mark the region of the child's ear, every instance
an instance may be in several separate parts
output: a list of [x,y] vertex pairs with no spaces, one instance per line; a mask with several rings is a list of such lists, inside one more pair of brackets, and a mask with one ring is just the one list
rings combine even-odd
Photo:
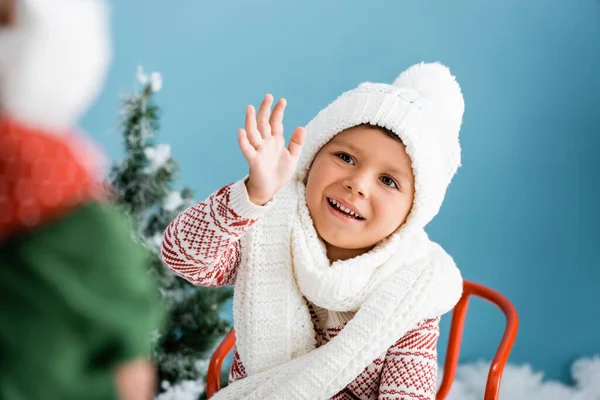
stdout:
[[5,27],[9,27],[14,25],[16,21],[16,0],[0,0],[0,28]]

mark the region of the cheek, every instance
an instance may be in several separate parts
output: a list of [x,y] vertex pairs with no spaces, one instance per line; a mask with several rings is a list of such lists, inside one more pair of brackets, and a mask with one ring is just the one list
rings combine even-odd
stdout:
[[329,184],[331,180],[331,175],[326,168],[323,167],[317,160],[309,172],[306,183],[306,188],[307,198],[309,195],[313,196],[320,195]]
[[323,189],[321,183],[321,181],[317,175],[311,174],[308,179],[306,183],[306,194],[305,192],[306,199],[306,203],[311,214],[313,218],[318,211],[323,193]]
[[374,210],[378,216],[378,221],[389,230],[390,229],[395,229],[402,223],[403,223],[407,216],[412,204],[406,196],[389,196],[392,197],[379,202],[374,205]]
[[306,190],[305,197],[306,195],[306,202],[310,212],[312,213],[315,210],[313,210],[316,200],[315,200],[317,196],[315,192],[314,187],[311,185],[307,185]]

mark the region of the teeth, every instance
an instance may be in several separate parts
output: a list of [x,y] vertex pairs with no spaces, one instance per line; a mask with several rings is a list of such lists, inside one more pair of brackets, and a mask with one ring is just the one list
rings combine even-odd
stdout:
[[346,213],[357,218],[360,218],[360,216],[356,213],[345,207],[334,200],[332,199],[330,199],[331,203],[333,204],[341,210]]

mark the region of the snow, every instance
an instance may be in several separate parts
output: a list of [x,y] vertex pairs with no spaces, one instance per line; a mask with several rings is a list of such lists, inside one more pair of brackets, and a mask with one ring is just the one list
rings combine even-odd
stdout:
[[146,85],[147,84],[149,79],[148,76],[143,70],[142,66],[138,66],[136,75],[139,83],[142,85]]
[[[197,400],[201,394],[205,392],[205,377],[197,380],[184,380],[173,385],[166,381],[162,382],[161,386],[164,392],[155,397],[155,400]],[[196,369],[204,376],[206,375],[208,368],[209,360],[198,360],[195,364]]]
[[167,195],[165,200],[163,204],[163,208],[167,211],[171,212],[174,211],[184,204],[184,201],[179,191],[172,191]]
[[[162,382],[162,388],[164,392],[155,397],[155,400],[197,400],[201,394],[205,391],[205,377],[197,380],[185,380],[173,385],[166,381]],[[194,367],[204,376],[206,375],[208,368],[209,360],[197,360]]]
[[201,374],[206,375],[207,373],[210,361],[209,359],[204,360],[202,359],[197,361],[196,360],[195,367]]
[[175,385],[171,385],[167,382],[163,382],[162,387],[165,391],[154,398],[157,400],[197,400],[201,394],[205,391],[205,383],[203,378],[198,380],[186,380],[179,382]]
[[[585,357],[578,360],[571,367],[572,377],[575,383],[571,386],[553,380],[544,380],[543,373],[534,371],[529,364],[519,365],[507,364],[504,370],[499,400],[600,400],[600,354],[592,357]],[[489,362],[476,362],[458,366],[456,377],[451,390],[446,400],[479,400],[483,399],[489,367]],[[204,379],[194,381],[188,380],[171,386],[168,382],[163,382],[163,388],[164,392],[157,396],[154,400],[196,400],[206,387]],[[208,365],[208,360],[199,360],[196,364],[196,368],[204,375]],[[440,380],[443,372],[440,370]]]
[[153,72],[149,75],[145,73],[142,67],[138,66],[136,75],[139,83],[144,86],[150,83],[152,91],[156,93],[160,91],[162,87],[162,75],[158,72]]
[[162,87],[162,76],[161,74],[157,72],[153,72],[151,75],[151,79],[150,77],[152,91],[156,93],[160,91]]
[[160,144],[154,147],[147,147],[143,150],[150,164],[146,171],[148,173],[154,173],[164,166],[171,157],[171,150],[170,145],[166,144]]
[[573,365],[571,369],[573,378],[577,383],[577,385],[581,390],[586,392],[591,395],[594,394],[596,399],[600,399],[600,355],[596,355],[593,357],[578,359]]
[[[581,358],[572,365],[571,372],[575,383],[572,387],[556,381],[544,380],[543,373],[534,371],[528,364],[520,365],[508,364],[504,369],[499,400],[600,400],[600,355],[591,357]],[[449,394],[446,400],[482,400],[490,363],[482,362],[468,364],[460,365],[457,370],[457,374]]]
[[163,234],[157,232],[157,233],[154,234],[151,239],[152,244],[157,248],[160,249],[162,245],[163,235]]

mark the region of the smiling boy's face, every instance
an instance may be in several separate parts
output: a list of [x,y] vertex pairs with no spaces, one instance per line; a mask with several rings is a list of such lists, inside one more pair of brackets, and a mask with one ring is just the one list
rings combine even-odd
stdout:
[[401,142],[390,137],[378,128],[369,126],[357,126],[341,132],[322,148],[316,156],[309,171],[306,184],[306,201],[317,232],[326,244],[328,257],[331,261],[348,259],[368,251],[378,242],[393,233],[406,219],[412,207],[415,191],[411,160]]

